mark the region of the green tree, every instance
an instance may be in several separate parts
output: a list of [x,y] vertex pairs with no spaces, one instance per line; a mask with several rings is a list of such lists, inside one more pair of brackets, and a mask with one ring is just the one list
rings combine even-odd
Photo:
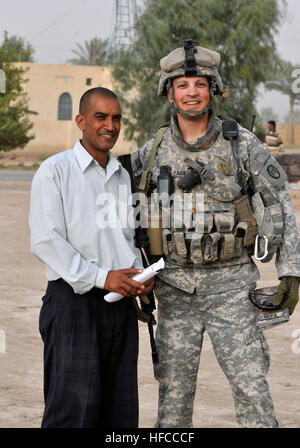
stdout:
[[221,71],[224,81],[230,86],[231,96],[226,102],[216,101],[216,111],[240,120],[246,126],[250,126],[251,118],[255,110],[254,104],[258,91],[258,85],[267,80],[278,65],[278,57],[275,50],[274,35],[285,13],[285,0],[210,0],[147,0],[135,24],[135,41],[129,50],[121,53],[113,71],[118,93],[122,102],[124,112],[125,134],[128,139],[134,139],[139,145],[153,134],[159,125],[169,119],[169,107],[165,99],[157,97],[157,87],[159,76],[159,60],[174,48],[181,46],[184,38],[193,38],[199,45],[221,52]]
[[269,120],[273,120],[276,122],[278,121],[279,117],[276,111],[274,111],[272,107],[268,106],[269,107],[263,107],[259,113],[259,116],[261,120],[263,126],[266,127]]
[[32,62],[34,61],[33,57],[34,49],[29,43],[25,43],[24,39],[16,35],[9,36],[7,32],[8,31],[4,31],[4,38],[0,48],[1,48],[1,60],[8,62]]
[[83,45],[76,43],[76,49],[70,50],[78,57],[67,60],[67,62],[73,65],[90,65],[94,66],[97,65],[101,66],[109,64],[106,56],[106,50],[108,41],[100,38],[94,37],[89,41],[85,41]]
[[28,109],[28,98],[24,91],[23,87],[24,81],[25,69],[17,66],[14,62],[27,61],[32,61],[33,49],[30,45],[26,45],[20,37],[14,36],[10,37],[4,32],[4,38],[0,48],[0,68],[5,74],[6,83],[5,84],[5,92],[0,94],[0,150],[7,151],[17,148],[23,148],[35,136],[27,134],[34,125],[30,122],[29,115],[35,113]]
[[289,97],[289,135],[288,139],[290,145],[294,143],[294,109],[295,103],[300,102],[300,97],[298,92],[293,88],[295,80],[293,74],[300,66],[300,65],[294,65],[287,61],[282,61],[280,68],[270,80],[265,83],[265,87],[270,90],[276,90],[280,92],[280,93]]

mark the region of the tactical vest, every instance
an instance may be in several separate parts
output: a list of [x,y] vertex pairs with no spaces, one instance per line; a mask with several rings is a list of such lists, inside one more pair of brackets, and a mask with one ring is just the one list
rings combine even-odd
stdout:
[[[232,261],[249,260],[249,254],[253,254],[255,237],[260,236],[257,249],[258,253],[263,250],[264,237],[268,238],[268,253],[262,261],[268,261],[282,241],[283,227],[283,218],[281,205],[278,199],[277,192],[286,178],[285,174],[279,165],[273,166],[275,177],[264,175],[269,153],[262,153],[252,161],[250,169],[254,179],[256,192],[252,198],[251,206],[247,196],[242,194],[237,175],[238,167],[233,152],[231,143],[223,138],[221,131],[215,142],[208,148],[203,151],[188,151],[173,140],[170,127],[160,133],[156,140],[150,159],[150,168],[143,173],[139,190],[145,191],[145,179],[151,175],[152,182],[156,185],[160,167],[166,165],[170,166],[174,182],[174,193],[169,203],[160,205],[160,231],[155,230],[155,248],[154,255],[164,254],[170,262],[180,266],[216,267],[226,265]],[[188,159],[201,161],[213,174],[212,179],[203,180],[188,193],[184,193],[177,185],[178,180],[185,174],[188,168]],[[246,181],[249,175],[244,169],[243,174]],[[149,226],[150,244],[153,229]],[[281,180],[276,183],[277,172]],[[149,206],[149,217],[153,210]],[[251,211],[254,207],[254,217]],[[157,238],[161,240],[157,245]],[[156,247],[160,247],[159,254]]]

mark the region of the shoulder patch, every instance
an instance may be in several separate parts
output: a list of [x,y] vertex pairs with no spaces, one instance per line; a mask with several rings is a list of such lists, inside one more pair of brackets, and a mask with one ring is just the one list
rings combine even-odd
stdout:
[[279,179],[280,177],[280,173],[278,169],[272,164],[269,164],[267,167],[267,171],[271,177],[275,179]]
[[285,172],[278,162],[271,155],[266,161],[266,162],[260,171],[258,176],[260,176],[277,190],[278,190],[283,186],[285,181],[287,180],[287,176]]

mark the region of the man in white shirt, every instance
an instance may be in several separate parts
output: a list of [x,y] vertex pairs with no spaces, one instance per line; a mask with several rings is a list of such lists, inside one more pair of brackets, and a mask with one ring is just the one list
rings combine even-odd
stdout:
[[[134,226],[131,219],[132,209],[128,199],[131,192],[129,175],[110,152],[119,135],[121,123],[121,108],[116,95],[108,89],[99,87],[89,90],[82,96],[76,122],[82,133],[82,139],[75,144],[74,148],[55,155],[43,162],[34,177],[32,184],[29,224],[31,229],[31,250],[46,266],[48,285],[40,315],[40,331],[44,344],[44,388],[45,406],[42,427],[137,427],[138,421],[137,364],[138,346],[138,331],[135,307],[130,297],[148,293],[153,287],[153,279],[142,285],[130,278],[141,271],[142,265],[141,255],[134,243]],[[117,292],[126,297],[117,302],[107,303],[103,297],[108,291]]]

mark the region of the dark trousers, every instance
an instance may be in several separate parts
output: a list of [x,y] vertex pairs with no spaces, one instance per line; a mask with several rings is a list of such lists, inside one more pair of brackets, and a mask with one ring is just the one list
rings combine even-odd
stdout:
[[103,297],[106,291],[95,288],[82,295],[75,294],[69,285],[61,279],[49,282],[40,313],[40,331],[44,344],[44,390],[45,408],[41,427],[55,427],[76,428],[83,427],[122,428],[133,428],[138,426],[137,358],[138,354],[138,328],[136,314],[132,300],[128,297],[113,303],[107,303]]

